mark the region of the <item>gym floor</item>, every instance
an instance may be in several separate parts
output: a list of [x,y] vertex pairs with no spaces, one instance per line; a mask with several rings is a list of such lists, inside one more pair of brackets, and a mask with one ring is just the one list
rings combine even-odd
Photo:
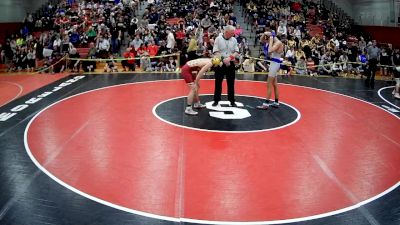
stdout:
[[201,81],[200,98],[207,108],[199,109],[199,116],[184,115],[188,87],[178,74],[126,74],[7,76],[0,76],[0,224],[102,224],[106,225],[137,224],[258,224],[335,225],[341,224],[364,225],[368,224],[395,225],[400,224],[400,101],[393,98],[391,85],[383,81],[376,81],[375,89],[365,89],[363,80],[325,77],[284,76],[279,78],[281,107],[257,111],[256,106],[262,104],[266,91],[266,77],[262,75],[237,75],[235,90],[238,107],[232,108],[224,101],[217,107],[211,107],[214,83],[210,75]]

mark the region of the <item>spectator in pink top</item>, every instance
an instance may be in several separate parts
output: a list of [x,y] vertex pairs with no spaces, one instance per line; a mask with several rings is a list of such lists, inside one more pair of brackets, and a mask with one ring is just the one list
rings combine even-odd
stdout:
[[234,30],[235,37],[238,37],[242,35],[243,31],[238,23],[236,26],[235,32]]

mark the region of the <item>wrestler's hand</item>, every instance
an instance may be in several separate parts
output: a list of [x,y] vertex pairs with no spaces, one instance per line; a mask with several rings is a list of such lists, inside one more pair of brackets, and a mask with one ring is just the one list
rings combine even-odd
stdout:
[[264,31],[264,35],[265,35],[269,37],[273,36],[272,35],[272,33],[268,31],[266,31],[265,33]]

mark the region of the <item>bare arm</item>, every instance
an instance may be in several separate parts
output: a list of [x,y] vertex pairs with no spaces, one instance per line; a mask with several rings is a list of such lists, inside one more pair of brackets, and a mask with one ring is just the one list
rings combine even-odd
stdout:
[[269,52],[277,52],[277,50],[279,50],[282,46],[283,45],[281,41],[278,40],[274,43],[273,44],[274,37],[271,36],[269,42],[269,46],[273,46],[269,49]]

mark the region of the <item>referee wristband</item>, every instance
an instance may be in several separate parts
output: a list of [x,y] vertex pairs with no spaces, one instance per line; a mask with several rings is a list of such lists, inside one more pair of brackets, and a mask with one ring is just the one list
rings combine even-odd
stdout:
[[232,55],[228,57],[230,58],[229,59],[232,61],[232,60],[236,58]]

